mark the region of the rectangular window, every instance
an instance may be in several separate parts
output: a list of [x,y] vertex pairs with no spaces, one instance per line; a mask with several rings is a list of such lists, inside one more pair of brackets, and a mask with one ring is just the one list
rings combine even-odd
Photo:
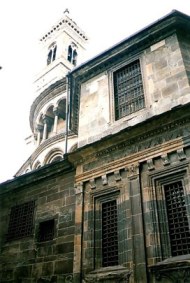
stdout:
[[116,200],[113,200],[108,202],[102,203],[102,262],[104,267],[118,265],[118,229],[117,209],[117,205]]
[[30,201],[30,202],[15,206],[11,208],[10,219],[9,224],[7,237],[7,241],[10,241],[15,239],[19,239],[24,237],[31,236],[33,232],[33,220],[34,214],[35,202],[34,201]]
[[184,192],[183,188],[182,181],[177,181],[179,182],[172,183],[164,186],[165,199],[166,203],[168,223],[169,229],[169,233],[171,248],[172,256],[177,256],[181,255],[190,254],[190,234],[187,213],[187,211],[185,203]]
[[48,220],[40,223],[39,226],[39,231],[38,240],[39,242],[43,242],[53,240],[54,236],[55,223],[54,219],[50,219],[52,220]]
[[139,60],[136,60],[128,65],[119,70],[114,73],[114,86],[115,108],[115,119],[117,120],[125,116],[144,108],[144,94],[142,78]]

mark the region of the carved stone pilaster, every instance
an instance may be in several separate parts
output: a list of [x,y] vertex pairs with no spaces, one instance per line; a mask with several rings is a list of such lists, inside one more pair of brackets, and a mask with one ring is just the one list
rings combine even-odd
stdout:
[[77,195],[83,192],[83,182],[78,182],[80,183],[75,184],[74,188],[75,186],[75,194]]
[[127,177],[129,178],[133,178],[137,176],[138,174],[139,176],[139,164],[137,163],[135,164],[131,164],[130,166],[125,168],[125,169],[127,172]]

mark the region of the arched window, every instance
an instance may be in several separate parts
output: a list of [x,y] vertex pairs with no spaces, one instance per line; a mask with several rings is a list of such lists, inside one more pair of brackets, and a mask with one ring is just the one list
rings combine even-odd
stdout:
[[77,47],[73,42],[70,46],[69,44],[68,50],[68,54],[67,58],[69,62],[71,62],[75,67],[77,63],[77,54],[78,56],[76,49]]
[[57,46],[55,43],[49,47],[49,50],[47,58],[47,65],[48,65],[56,59],[56,56]]

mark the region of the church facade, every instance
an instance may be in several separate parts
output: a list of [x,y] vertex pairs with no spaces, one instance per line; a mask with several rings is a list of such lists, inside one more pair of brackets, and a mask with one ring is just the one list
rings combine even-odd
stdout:
[[[66,282],[84,283],[91,282],[113,283],[120,282],[140,283],[171,282],[190,282],[190,89],[190,17],[175,10],[167,15],[97,56],[77,67],[69,68],[69,72],[57,72],[64,77],[56,75],[52,81],[47,70],[55,60],[59,45],[55,39],[48,49],[46,75],[48,82],[38,77],[42,84],[30,113],[31,128],[36,147],[31,156],[20,169],[15,178],[0,185],[0,199],[1,203],[0,226],[1,253],[0,282],[31,282]],[[67,41],[66,55],[63,56],[61,66],[67,61],[74,66],[78,53],[79,39],[74,42]],[[87,37],[81,32],[84,41]]]

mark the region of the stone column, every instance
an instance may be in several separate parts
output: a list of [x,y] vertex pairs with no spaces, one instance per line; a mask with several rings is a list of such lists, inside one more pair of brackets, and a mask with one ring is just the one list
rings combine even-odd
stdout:
[[48,124],[48,118],[49,117],[45,116],[43,118],[44,129],[43,127],[43,136],[42,141],[46,140],[47,138]]
[[59,114],[58,108],[54,108],[53,111],[55,116],[54,119],[53,133],[56,134],[57,134],[57,126]]

